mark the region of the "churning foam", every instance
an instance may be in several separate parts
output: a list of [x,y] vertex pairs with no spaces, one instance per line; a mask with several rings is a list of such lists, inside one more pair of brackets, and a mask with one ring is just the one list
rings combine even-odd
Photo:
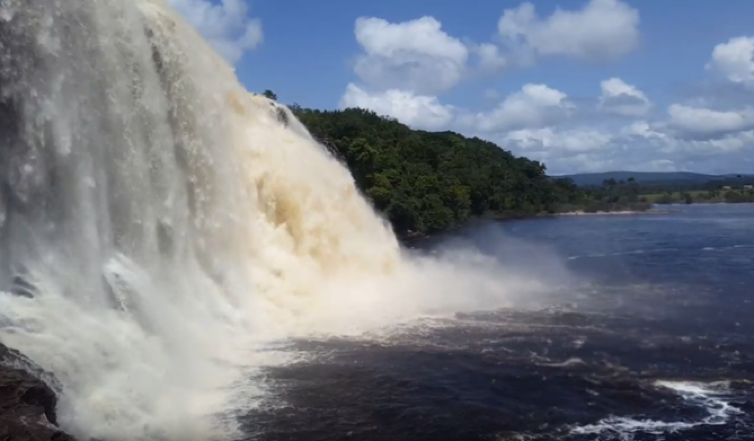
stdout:
[[493,261],[470,251],[442,259],[406,256],[388,225],[359,194],[348,171],[317,144],[287,108],[243,89],[230,66],[161,0],[1,0],[0,9],[0,59],[11,61],[0,65],[0,281],[7,291],[0,296],[0,340],[54,373],[62,386],[59,414],[63,427],[83,439],[130,440],[191,440],[224,439],[233,428],[217,422],[240,403],[230,400],[252,367],[266,362],[254,348],[268,340],[317,332],[355,332],[415,316],[499,303],[509,291],[529,287],[525,279],[516,285]]
[[724,425],[733,417],[744,412],[725,401],[730,392],[728,382],[705,383],[678,381],[656,381],[655,386],[662,388],[669,389],[682,396],[688,404],[700,407],[707,411],[707,415],[696,421],[664,421],[613,416],[602,420],[595,424],[577,427],[572,430],[572,434],[587,435],[598,435],[598,440],[633,440],[635,434],[651,434],[660,436],[670,433],[677,433],[701,426]]

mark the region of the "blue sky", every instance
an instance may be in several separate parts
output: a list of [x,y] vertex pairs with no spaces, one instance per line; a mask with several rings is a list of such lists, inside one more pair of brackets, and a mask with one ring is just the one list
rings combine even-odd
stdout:
[[754,2],[747,0],[686,0],[682,2],[638,0],[546,0],[542,1],[430,0],[167,0],[235,66],[240,79],[250,91],[274,90],[283,103],[320,108],[366,107],[396,118],[417,129],[451,130],[488,139],[518,154],[543,161],[552,174],[623,169],[657,171],[685,170],[714,173],[754,173]]

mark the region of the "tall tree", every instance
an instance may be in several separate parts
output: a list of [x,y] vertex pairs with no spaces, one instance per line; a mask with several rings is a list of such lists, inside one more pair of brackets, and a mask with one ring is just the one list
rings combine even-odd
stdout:
[[272,91],[268,89],[266,89],[263,93],[262,95],[269,99],[274,100],[272,101],[277,101],[277,95]]

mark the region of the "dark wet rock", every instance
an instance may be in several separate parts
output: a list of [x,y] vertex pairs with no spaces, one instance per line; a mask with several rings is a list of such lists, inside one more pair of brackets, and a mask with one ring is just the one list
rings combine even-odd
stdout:
[[312,134],[316,141],[323,146],[324,146],[327,151],[341,163],[346,164],[347,162],[345,157],[340,151],[334,141],[323,135]]
[[10,292],[15,295],[28,298],[33,298],[36,288],[32,283],[28,281],[26,277],[17,274],[13,276],[11,283]]
[[[21,354],[0,344],[0,441],[76,441],[73,437],[61,431],[57,426],[56,410],[57,398],[54,391],[43,381],[26,369],[17,368],[29,366],[31,362]],[[30,371],[42,373],[41,369],[37,368]]]
[[276,107],[276,112],[278,121],[284,126],[288,127],[289,121],[288,115],[283,107]]

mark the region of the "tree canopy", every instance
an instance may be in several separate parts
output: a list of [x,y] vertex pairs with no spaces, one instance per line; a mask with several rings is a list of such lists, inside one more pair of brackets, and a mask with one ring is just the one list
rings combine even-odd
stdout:
[[275,101],[277,100],[277,95],[272,91],[268,89],[267,89],[261,94],[267,98],[272,100]]
[[359,188],[372,202],[377,209],[385,214],[399,234],[424,233],[447,229],[465,222],[474,217],[521,217],[573,209],[590,201],[589,196],[569,179],[552,179],[547,176],[545,164],[515,155],[493,143],[475,137],[469,138],[453,132],[430,132],[412,129],[392,118],[381,116],[372,111],[355,108],[325,111],[291,106],[292,110],[313,135],[348,166]]

